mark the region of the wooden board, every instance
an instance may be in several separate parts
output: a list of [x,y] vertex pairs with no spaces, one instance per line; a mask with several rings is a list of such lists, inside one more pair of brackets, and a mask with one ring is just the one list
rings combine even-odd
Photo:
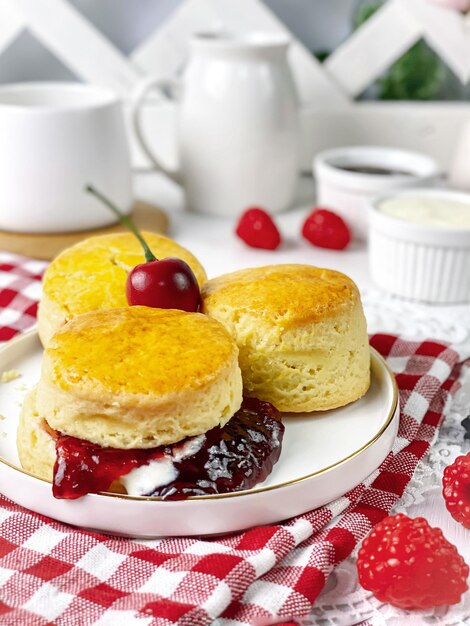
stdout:
[[[88,231],[47,234],[30,234],[9,232],[0,230],[0,249],[14,253],[44,260],[50,260],[63,250],[88,237],[127,231],[125,227],[119,224]],[[168,218],[162,210],[146,202],[137,200],[134,205],[132,212],[133,219],[138,227],[143,230],[147,230],[164,234],[168,231]]]

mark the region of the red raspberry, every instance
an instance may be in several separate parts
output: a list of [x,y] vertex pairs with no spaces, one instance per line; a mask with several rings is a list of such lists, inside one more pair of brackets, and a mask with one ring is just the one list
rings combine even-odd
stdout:
[[329,210],[320,208],[315,208],[309,215],[305,221],[302,228],[302,236],[314,245],[319,247],[340,250],[346,248],[351,239],[351,234],[348,227],[341,217],[335,213]]
[[470,528],[470,452],[464,456],[460,456],[450,465],[445,468],[443,476],[443,496],[445,500],[446,506],[452,517],[466,528]]
[[366,589],[370,590],[380,600],[404,609],[421,609],[458,603],[462,594],[468,589],[466,581],[469,573],[469,569],[455,547],[445,539],[440,529],[431,527],[425,519],[421,518],[412,519],[402,514],[397,514],[386,518],[376,525],[359,550],[357,565],[360,583]]
[[281,244],[281,236],[271,216],[264,210],[260,208],[254,207],[246,210],[241,216],[236,229],[236,234],[248,245],[255,248],[274,250]]

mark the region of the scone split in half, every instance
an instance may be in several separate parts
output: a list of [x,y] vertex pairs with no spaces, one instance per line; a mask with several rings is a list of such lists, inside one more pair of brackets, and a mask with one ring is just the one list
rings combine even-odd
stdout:
[[222,323],[236,342],[240,351],[239,360],[246,395],[270,402],[281,412],[309,412],[337,408],[358,399],[366,393],[370,384],[370,352],[365,319],[358,289],[350,278],[336,271],[305,265],[275,265],[238,271],[207,281],[202,287],[203,312]]
[[[74,318],[56,333],[45,350],[40,381],[28,396],[22,409],[18,434],[18,450],[22,466],[36,476],[52,482],[55,497],[76,498],[89,492],[112,490],[131,494],[179,498],[245,489],[264,479],[279,457],[283,430],[276,411],[270,405],[249,399],[242,406],[242,384],[236,344],[221,324],[201,314],[136,306],[90,312]],[[256,431],[256,443],[249,435]]]

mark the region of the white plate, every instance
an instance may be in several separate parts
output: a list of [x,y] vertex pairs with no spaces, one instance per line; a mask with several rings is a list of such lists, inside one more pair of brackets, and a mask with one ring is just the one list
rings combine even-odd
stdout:
[[0,423],[0,491],[10,499],[27,508],[65,523],[109,533],[146,538],[161,536],[180,536],[228,533],[254,526],[277,522],[305,512],[334,500],[358,484],[379,466],[391,449],[397,432],[399,413],[397,388],[393,376],[380,355],[372,349],[372,384],[365,397],[343,408],[315,414],[286,416],[283,420],[286,427],[281,456],[268,479],[251,490],[229,494],[191,498],[183,501],[163,501],[158,498],[131,497],[108,494],[92,494],[76,500],[58,500],[53,497],[50,484],[34,477],[20,468],[16,448],[16,432],[19,411],[26,392],[38,381],[42,351],[36,332],[30,332],[6,344],[0,351],[0,372],[16,369],[22,374],[17,380],[1,385],[0,414],[5,417]]

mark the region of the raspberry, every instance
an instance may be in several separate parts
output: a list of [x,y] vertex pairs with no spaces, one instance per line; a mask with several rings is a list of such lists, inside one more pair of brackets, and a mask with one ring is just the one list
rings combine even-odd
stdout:
[[254,207],[246,210],[241,216],[236,229],[236,234],[248,245],[255,248],[274,250],[281,244],[281,236],[272,218],[264,209]]
[[457,457],[454,463],[445,468],[443,476],[443,496],[448,510],[452,517],[466,528],[470,528],[470,452],[466,455]]
[[380,600],[404,609],[421,609],[458,603],[462,594],[468,589],[466,581],[469,573],[469,569],[455,547],[445,539],[440,529],[431,527],[425,519],[421,518],[412,519],[402,514],[397,514],[386,518],[377,524],[360,548],[357,561],[359,580],[362,586],[370,591]]
[[341,217],[328,209],[316,208],[309,214],[304,223],[302,229],[302,236],[314,245],[319,247],[340,250],[346,248],[352,238],[348,227]]

